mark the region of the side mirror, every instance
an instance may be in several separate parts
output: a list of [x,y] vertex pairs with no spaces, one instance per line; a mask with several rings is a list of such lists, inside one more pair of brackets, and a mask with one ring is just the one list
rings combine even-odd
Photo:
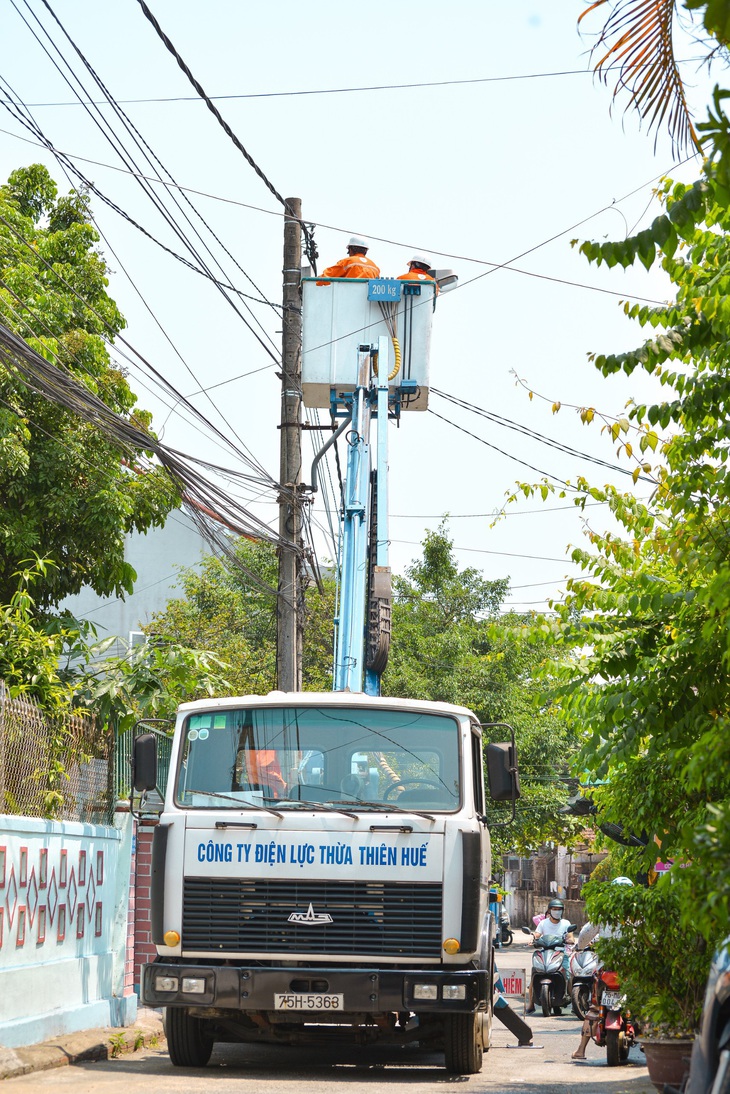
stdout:
[[491,743],[487,747],[487,769],[490,797],[495,801],[515,801],[520,798],[519,778],[516,759],[516,748],[512,742]]
[[520,928],[523,933],[530,935],[533,933],[530,929],[524,926]]
[[150,732],[137,736],[134,741],[131,765],[132,769],[132,785],[135,790],[141,792],[155,789],[157,782],[157,749],[155,736]]
[[574,933],[578,928],[577,929],[577,924],[570,924],[568,928],[567,934],[568,933]]

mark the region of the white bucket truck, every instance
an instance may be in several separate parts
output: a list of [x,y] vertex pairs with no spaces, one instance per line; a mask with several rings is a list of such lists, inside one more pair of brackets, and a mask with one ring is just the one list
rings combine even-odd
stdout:
[[[170,1059],[176,1066],[205,1066],[216,1042],[316,1044],[343,1038],[354,1044],[417,1044],[425,1051],[444,1051],[447,1069],[459,1073],[479,1072],[491,1030],[494,923],[488,909],[490,842],[485,819],[482,730],[473,713],[461,706],[350,693],[274,693],[185,703],[178,713],[164,806],[152,845],[152,938],[159,956],[142,971],[142,1003],[165,1008]],[[490,744],[486,749],[491,798],[512,802],[519,794],[514,744]],[[145,733],[135,740],[133,780],[137,790],[151,790],[156,784],[155,740]]]

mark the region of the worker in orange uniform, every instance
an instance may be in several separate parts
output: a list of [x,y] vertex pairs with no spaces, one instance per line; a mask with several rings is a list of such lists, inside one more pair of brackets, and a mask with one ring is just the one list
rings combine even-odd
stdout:
[[347,247],[347,256],[334,265],[325,269],[321,276],[331,278],[358,278],[362,279],[379,278],[380,270],[374,262],[367,257],[368,245],[362,238],[354,236],[349,239]]
[[277,798],[286,795],[286,783],[281,772],[277,752],[269,749],[256,749],[248,752],[246,756],[247,775],[249,784],[265,790],[270,788],[274,797]]
[[431,262],[427,257],[421,254],[416,254],[409,260],[408,267],[408,272],[399,276],[398,280],[410,280],[432,282],[436,284],[436,294],[438,294],[439,288],[431,272]]

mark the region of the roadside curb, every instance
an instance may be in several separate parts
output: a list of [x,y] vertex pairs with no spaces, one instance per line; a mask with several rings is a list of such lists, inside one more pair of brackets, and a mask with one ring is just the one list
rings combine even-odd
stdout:
[[153,1010],[145,1010],[133,1025],[125,1027],[94,1029],[67,1034],[39,1044],[25,1047],[11,1048],[0,1046],[0,1081],[32,1073],[91,1060],[105,1060],[164,1042],[164,1034],[161,1014]]

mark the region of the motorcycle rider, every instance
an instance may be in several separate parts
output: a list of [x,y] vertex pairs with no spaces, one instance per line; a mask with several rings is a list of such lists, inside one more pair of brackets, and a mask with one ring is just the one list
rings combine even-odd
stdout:
[[[570,921],[563,917],[564,909],[564,902],[558,899],[553,899],[548,903],[546,916],[537,925],[533,934],[533,941],[545,936],[560,936],[564,942],[573,942],[573,937],[569,933]],[[527,1013],[535,1012],[534,989],[533,982],[531,979]],[[563,954],[563,967],[567,984],[569,980],[569,959],[567,953]]]

